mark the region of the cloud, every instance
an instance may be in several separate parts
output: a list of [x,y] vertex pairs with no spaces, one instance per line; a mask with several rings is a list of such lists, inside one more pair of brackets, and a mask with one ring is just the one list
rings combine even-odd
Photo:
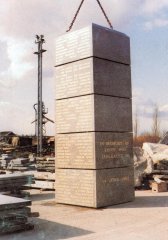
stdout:
[[164,112],[168,112],[168,104],[164,104],[166,105],[162,105],[160,108],[160,111]]
[[168,1],[166,0],[145,0],[142,7],[143,12],[149,14],[155,14],[161,11],[161,10],[165,10],[165,8],[168,8]]
[[142,5],[141,12],[142,16],[146,18],[148,20],[145,20],[144,25],[144,29],[147,30],[151,30],[155,28],[165,27],[168,26],[167,12],[168,8],[168,1],[166,0],[144,0],[143,4]]
[[145,96],[142,88],[136,88],[134,89],[133,90],[133,115],[138,114],[138,116],[142,118],[147,119],[147,118],[152,119],[154,110],[156,106],[156,104],[152,99]]
[[6,42],[2,41],[0,41],[0,50],[1,58],[0,62],[1,60],[0,68],[0,72],[4,72],[5,71],[10,67],[11,61],[8,56],[8,52],[6,51],[8,51],[8,47]]
[[160,27],[164,27],[168,26],[168,19],[161,19],[157,18],[150,21],[147,21],[144,25],[146,30],[152,30],[153,28]]
[[[1,108],[0,115],[0,119],[3,119],[3,121],[1,121],[1,129],[2,131],[6,131],[11,130],[11,129],[17,133],[22,133],[22,129],[24,129],[25,134],[26,132],[26,128],[30,130],[29,121],[28,115],[26,111],[26,109],[24,109],[21,107],[6,101],[7,102],[1,101],[0,102],[0,110]],[[9,122],[10,120],[10,125],[5,124],[8,122]],[[19,127],[17,126],[23,126],[21,127],[17,128]]]
[[153,116],[156,106],[158,109],[159,118],[162,119],[168,118],[168,104],[158,105],[151,98],[147,98],[143,93],[143,89],[139,88],[135,88],[134,90],[133,88],[133,115],[135,115],[137,113],[139,117],[146,119],[146,118],[153,119]]

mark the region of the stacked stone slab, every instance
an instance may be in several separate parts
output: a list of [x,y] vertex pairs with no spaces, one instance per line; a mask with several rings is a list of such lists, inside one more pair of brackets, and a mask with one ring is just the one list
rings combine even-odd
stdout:
[[134,200],[133,162],[132,155],[132,111],[131,88],[130,51],[130,44],[129,37],[122,33],[93,24],[85,28],[65,35],[58,38],[56,42],[56,202],[61,203],[97,208],[130,201]]
[[31,216],[31,210],[28,206],[32,205],[31,204],[31,201],[19,198],[12,197],[3,195],[0,195],[0,235],[3,234],[12,233],[17,231],[21,231],[30,230],[34,228],[34,226],[28,221],[28,217]]

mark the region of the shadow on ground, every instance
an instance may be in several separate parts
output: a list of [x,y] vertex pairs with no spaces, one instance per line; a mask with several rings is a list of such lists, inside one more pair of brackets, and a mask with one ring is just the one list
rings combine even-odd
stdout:
[[77,237],[93,233],[93,232],[85,230],[85,229],[78,228],[71,226],[45,220],[41,219],[33,219],[34,229],[35,230],[27,231],[25,232],[12,234],[4,236],[1,236],[1,240],[47,240],[51,240],[66,239],[74,237]]
[[121,204],[109,207],[107,208],[145,208],[162,207],[168,207],[168,196],[136,196],[135,200],[132,202]]

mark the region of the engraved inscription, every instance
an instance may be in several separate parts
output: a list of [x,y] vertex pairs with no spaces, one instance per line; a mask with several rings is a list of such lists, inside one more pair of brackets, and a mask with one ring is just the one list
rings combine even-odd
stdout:
[[120,158],[126,154],[128,150],[128,146],[130,145],[130,142],[126,141],[104,141],[99,143],[101,148],[102,147],[103,147],[102,150],[102,159],[107,160],[111,159]]
[[95,172],[90,170],[82,170],[62,169],[58,169],[56,173],[57,178],[56,185],[56,201],[58,202],[77,205],[92,206],[92,208],[95,204],[96,199],[95,198],[96,194],[95,193],[96,189],[95,187],[96,181],[95,176]]
[[106,169],[97,171],[96,175],[98,176],[96,177],[97,183],[97,203],[98,207],[112,204],[116,204],[125,202],[132,201],[134,197],[134,187],[133,168],[131,167],[123,167],[125,168],[120,168]]
[[132,133],[96,133],[96,158],[97,168],[101,168],[120,167],[128,166],[132,165],[133,161],[132,152]]
[[77,31],[70,33],[64,35],[57,38],[56,43],[56,65],[58,65],[84,58],[91,56],[92,56],[91,32],[91,27],[87,27]]
[[105,179],[101,182],[104,183],[112,183],[123,182],[121,181],[125,182],[129,182],[130,181],[130,177],[126,176],[120,178],[114,177],[112,177],[108,179]]
[[66,98],[69,97],[83,95],[88,94],[93,92],[93,63],[92,59],[87,59],[76,62],[57,67],[56,70],[56,99]]
[[91,95],[87,95],[89,96],[84,96],[80,97],[65,99],[56,101],[56,129],[57,133],[80,132],[87,131],[92,131],[94,128],[93,123],[94,125],[93,116],[93,96]]
[[87,168],[95,168],[94,144],[94,134],[92,133],[79,133],[75,134],[57,134],[56,145],[56,164],[58,168]]

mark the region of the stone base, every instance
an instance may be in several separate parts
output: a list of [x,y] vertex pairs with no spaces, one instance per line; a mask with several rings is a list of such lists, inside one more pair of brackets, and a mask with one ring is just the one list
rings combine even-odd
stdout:
[[56,174],[56,202],[58,203],[74,205],[97,208],[133,201],[134,197],[134,187],[133,168],[129,167],[124,168],[107,169],[99,170],[87,170],[61,169],[57,169]]

